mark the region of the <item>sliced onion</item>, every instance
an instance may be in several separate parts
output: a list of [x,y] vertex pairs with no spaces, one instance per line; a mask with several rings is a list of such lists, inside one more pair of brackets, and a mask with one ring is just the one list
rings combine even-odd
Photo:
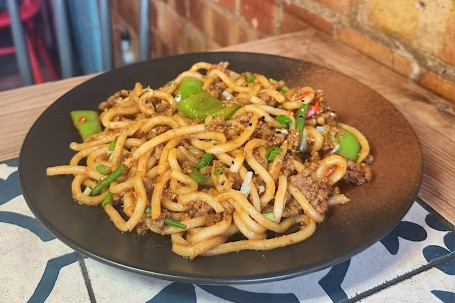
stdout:
[[316,130],[318,130],[320,132],[325,134],[326,132],[327,134],[327,131],[325,127],[323,126],[316,126]]
[[229,92],[225,90],[220,94],[227,100],[229,100],[233,98],[234,96]]
[[247,198],[251,190],[250,184],[252,179],[253,173],[252,171],[248,171],[246,174],[245,178],[241,186],[240,191],[243,195],[244,194]]

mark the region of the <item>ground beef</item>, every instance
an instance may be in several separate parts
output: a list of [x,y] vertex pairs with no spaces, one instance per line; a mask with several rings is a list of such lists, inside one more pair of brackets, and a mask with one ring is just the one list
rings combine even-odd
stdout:
[[154,183],[152,179],[150,178],[145,177],[144,179],[143,177],[143,183],[147,194],[151,195],[153,193],[154,187]]
[[99,109],[104,111],[111,108],[118,103],[119,103],[124,100],[123,99],[123,98],[128,96],[129,92],[126,90],[122,90],[118,91],[109,97],[106,101],[100,103],[102,104],[99,105]]
[[276,130],[276,129],[266,122],[262,120],[259,120],[259,122],[254,133],[253,132],[253,137],[256,138],[267,140],[267,141],[272,143],[272,145],[279,145],[285,140],[286,136],[285,134],[281,132]]
[[287,135],[288,145],[288,149],[294,152],[296,152],[298,148],[299,142],[299,138],[300,134],[299,130],[293,129],[295,130],[290,130],[288,136]]
[[213,212],[212,208],[206,203],[202,201],[196,201],[193,203],[193,207],[188,211],[189,216],[193,218],[195,217],[206,216],[211,212]]
[[343,179],[349,183],[353,183],[358,185],[369,182],[373,179],[372,171],[369,165],[368,165],[364,163],[357,163],[353,161],[349,160],[347,162],[347,168],[346,173]]
[[243,124],[249,122],[252,116],[252,113],[250,112],[244,112],[246,113],[242,113],[237,119],[238,122]]
[[170,115],[172,110],[169,103],[164,101],[163,101],[156,105],[156,112],[157,114],[166,115]]
[[[283,217],[287,218],[288,217],[292,217],[302,213],[303,211],[299,204],[295,200],[291,200],[288,202],[286,202],[285,207],[283,210]],[[293,196],[289,194],[288,197],[290,198]]]
[[164,222],[165,218],[170,216],[170,212],[166,209],[162,208],[160,216],[156,219],[152,220],[150,215],[146,214],[143,215],[143,218],[141,222],[136,226],[136,233],[141,234],[145,233],[148,229],[152,228],[156,228],[163,229],[164,227]]
[[278,102],[274,98],[269,95],[265,93],[261,93],[257,96],[261,99],[268,105],[275,107],[276,106]]
[[252,178],[252,181],[255,186],[257,190],[259,195],[261,195],[265,190],[265,183],[263,179],[258,175],[254,175]]
[[227,86],[224,82],[220,81],[215,81],[211,83],[211,84],[208,91],[214,98],[221,99],[221,95],[223,91],[227,88]]
[[161,154],[163,149],[164,149],[165,145],[164,144],[160,144],[158,145],[154,148],[153,155],[156,159],[160,159]]
[[314,176],[314,169],[310,168],[305,168],[303,171],[296,175],[289,177],[289,181],[292,185],[296,187],[301,191],[311,204],[320,214],[324,214],[328,209],[328,197],[331,196],[332,190],[333,190],[327,178],[321,178],[316,180]]
[[282,174],[283,174],[287,177],[288,177],[296,172],[293,161],[292,157],[285,155],[283,163],[281,170]]
[[215,131],[224,133],[226,131],[227,127],[224,116],[219,116],[215,118],[207,125],[207,130],[210,131]]
[[232,183],[232,189],[239,190],[240,190],[241,186],[243,182],[243,181],[239,174],[237,173],[235,173],[227,171],[225,173],[227,177]]
[[161,134],[166,132],[170,128],[166,126],[160,126],[160,125],[153,128],[148,132],[147,136],[147,140],[149,140]]

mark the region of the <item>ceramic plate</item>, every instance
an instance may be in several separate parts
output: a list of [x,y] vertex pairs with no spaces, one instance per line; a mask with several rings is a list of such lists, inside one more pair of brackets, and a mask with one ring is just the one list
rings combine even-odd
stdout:
[[[96,260],[128,270],[170,280],[206,284],[227,284],[256,283],[289,278],[323,269],[348,259],[378,241],[392,229],[408,211],[418,192],[422,170],[421,150],[413,130],[403,116],[386,100],[370,88],[338,72],[309,63],[283,57],[250,53],[219,52],[215,53],[199,53],[154,59],[104,73],[78,86],[64,95],[51,105],[37,120],[27,135],[20,154],[19,167],[20,181],[25,199],[33,213],[44,226],[59,239],[77,251]],[[70,111],[80,109],[97,109],[98,104],[116,91],[123,89],[131,89],[136,81],[142,82],[144,86],[158,87],[172,79],[198,61],[212,62],[229,61],[231,69],[241,72],[248,71],[264,74],[271,78],[287,80],[288,86],[303,85],[324,90],[329,104],[338,114],[339,120],[358,128],[368,138],[375,161],[372,166],[375,178],[370,184],[345,188],[346,195],[352,199],[351,203],[332,208],[325,221],[317,227],[315,234],[306,241],[290,246],[269,251],[245,251],[212,257],[200,257],[190,261],[171,252],[170,238],[150,233],[142,237],[134,233],[121,233],[111,223],[101,207],[90,207],[79,204],[71,198],[71,176],[46,177],[46,167],[67,164],[74,153],[69,147],[70,141],[80,141],[79,136],[70,119]]]

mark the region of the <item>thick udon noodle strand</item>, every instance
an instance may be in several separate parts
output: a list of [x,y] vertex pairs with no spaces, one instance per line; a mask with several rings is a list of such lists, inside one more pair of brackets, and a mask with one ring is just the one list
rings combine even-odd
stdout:
[[[328,207],[351,201],[335,185],[345,179],[354,179],[359,185],[370,178],[358,179],[360,173],[369,174],[370,147],[366,138],[357,128],[336,122],[336,117],[325,104],[321,92],[308,87],[287,88],[284,82],[271,79],[265,75],[247,72],[241,74],[228,69],[225,61],[218,64],[198,62],[161,88],[153,89],[138,83],[130,91],[122,90],[101,104],[100,122],[104,129],[101,133],[94,134],[81,143],[72,142],[69,147],[77,152],[67,164],[47,168],[47,176],[70,175],[74,177],[71,185],[72,197],[83,204],[102,207],[116,228],[124,232],[136,231],[141,234],[149,232],[170,236],[174,253],[191,258],[216,255],[243,250],[269,250],[293,244],[305,240],[315,232],[317,223],[323,223]],[[177,107],[178,102],[183,102],[179,87],[189,78],[221,103],[224,110],[235,105],[235,111],[230,114],[208,114],[202,119],[191,118]],[[352,161],[337,153],[340,144],[332,139],[346,131],[352,133],[359,142],[358,158]],[[297,112],[302,105],[307,106],[307,122],[299,126]],[[237,233],[236,240],[230,238]]]

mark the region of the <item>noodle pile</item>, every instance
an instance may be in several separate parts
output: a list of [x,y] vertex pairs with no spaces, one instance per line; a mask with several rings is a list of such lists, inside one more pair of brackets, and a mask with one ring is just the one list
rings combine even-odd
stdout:
[[[307,87],[287,88],[285,82],[269,79],[263,75],[246,72],[241,74],[228,69],[226,61],[216,64],[199,62],[159,89],[145,88],[138,82],[132,90],[120,90],[100,104],[102,132],[91,135],[82,143],[71,142],[70,148],[77,152],[67,165],[48,167],[47,175],[74,175],[71,190],[75,200],[87,205],[101,205],[115,226],[121,231],[143,234],[149,231],[163,235],[171,235],[173,253],[192,258],[200,255],[209,256],[244,250],[268,250],[293,244],[305,240],[315,232],[316,224],[323,222],[331,205],[347,203],[349,199],[337,187],[338,182],[361,184],[371,180],[369,143],[360,132],[351,126],[337,122],[336,114],[327,106],[322,91]],[[224,108],[235,106],[235,112],[229,117],[208,114],[204,119],[190,118],[176,107],[182,101],[177,92],[180,84],[188,77],[202,81],[202,90],[222,102]],[[349,160],[336,152],[340,147],[335,137],[346,131],[352,133],[360,145],[357,161]],[[90,192],[111,173],[125,168],[115,180],[96,194]],[[308,105],[303,129],[298,130],[297,112],[303,103]],[[215,156],[197,170],[205,179],[197,180],[191,174],[207,154]],[[108,173],[100,173],[100,165],[107,169]],[[169,220],[179,223],[175,226],[168,224]]]

